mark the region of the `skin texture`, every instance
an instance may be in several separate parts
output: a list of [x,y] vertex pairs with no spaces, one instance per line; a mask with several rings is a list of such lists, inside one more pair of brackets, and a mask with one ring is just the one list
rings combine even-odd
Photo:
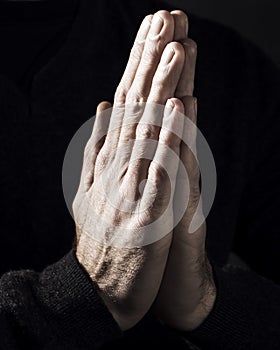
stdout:
[[[187,17],[182,11],[160,11],[155,14],[147,16],[141,24],[124,73],[115,94],[114,105],[110,119],[102,117],[102,112],[112,106],[107,102],[103,102],[98,106],[96,120],[92,135],[86,147],[80,185],[73,206],[77,235],[77,258],[85,268],[96,285],[102,297],[121,329],[129,329],[139,321],[151,307],[161,320],[171,326],[184,330],[194,329],[207,317],[214,303],[215,291],[211,268],[205,249],[206,227],[205,223],[193,234],[188,233],[190,224],[198,205],[199,197],[199,170],[195,158],[181,139],[169,130],[184,130],[184,120],[178,116],[178,112],[185,114],[196,124],[197,104],[196,99],[192,97],[193,91],[196,54],[196,45],[192,40],[187,38]],[[129,228],[128,234],[122,236],[128,242],[140,229],[145,231],[145,227],[159,217],[165,210],[169,210],[167,227],[173,223],[173,210],[185,200],[179,196],[179,201],[168,207],[168,201],[179,191],[182,185],[178,171],[179,156],[189,174],[190,194],[188,206],[180,223],[163,238],[151,244],[137,248],[119,248],[110,246],[110,241],[114,236],[123,234],[123,225]],[[160,118],[161,127],[153,125],[155,114],[152,109],[145,113],[144,103],[165,105],[165,111]],[[134,201],[130,212],[124,212],[111,205],[108,200],[108,193],[113,195],[119,206],[126,200]],[[152,160],[141,159],[130,163],[130,158],[147,152],[147,146],[152,155]],[[176,183],[175,194],[170,185],[170,179],[158,164],[164,164],[170,171],[171,181]],[[144,143],[140,148],[134,141],[157,140],[157,146],[153,148]],[[129,123],[131,115],[128,105],[141,107],[134,110],[134,123]],[[172,150],[177,157],[169,158],[166,152],[166,147]],[[102,240],[96,241],[89,232],[98,232]],[[129,141],[130,146],[126,152],[118,150]],[[193,131],[190,138],[194,146],[196,136]],[[163,226],[157,225],[154,230],[161,232]],[[105,183],[106,195],[101,189]],[[105,130],[107,135],[102,137]]]
[[[194,214],[199,205],[200,194],[199,183],[199,170],[197,162],[189,148],[182,141],[181,146],[180,155],[188,173],[190,190],[188,206],[184,216],[181,221],[174,229],[172,243],[164,277],[155,305],[158,315],[167,323],[173,327],[184,330],[192,330],[199,326],[208,315],[214,305],[216,294],[215,284],[214,284],[211,265],[208,260],[205,248],[206,230],[206,225],[205,220],[201,227],[193,233],[189,234],[189,227]],[[197,53],[197,47],[194,41],[185,37],[188,30],[188,20],[186,15],[181,11],[173,11],[172,13],[175,23],[174,39],[182,42],[185,52],[185,62],[182,74],[176,90],[175,95],[183,101],[185,108],[185,113],[196,125],[197,111],[197,101],[192,98],[194,86],[195,65]],[[195,140],[196,136],[194,133],[190,138],[195,150]],[[177,183],[176,191],[181,191],[181,185],[178,178]],[[173,204],[176,211],[176,206],[184,205],[179,201]],[[179,199],[179,194],[174,196]],[[201,210],[197,210],[203,215]]]

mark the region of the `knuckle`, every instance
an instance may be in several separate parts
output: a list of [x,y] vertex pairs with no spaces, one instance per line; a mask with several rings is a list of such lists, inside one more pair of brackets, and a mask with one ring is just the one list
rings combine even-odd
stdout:
[[135,63],[139,62],[141,58],[143,50],[144,43],[137,41],[136,41],[133,46],[130,52],[130,60]]
[[194,208],[196,209],[200,200],[201,194],[199,187],[200,186],[192,186],[192,188],[190,190],[189,202],[189,206]]
[[162,42],[161,36],[160,34],[155,38],[148,38],[148,40],[147,44],[143,53],[143,57],[142,57],[145,67],[153,66],[156,60],[158,62],[161,56],[163,43]]
[[90,139],[87,143],[84,149],[84,159],[91,159],[96,156],[101,149],[105,141],[106,136],[105,135],[99,138],[91,137]]
[[124,104],[126,100],[126,90],[123,86],[122,84],[118,84],[120,85],[118,86],[114,95],[114,103],[120,104]]
[[128,103],[132,103],[136,100],[133,99],[135,99],[135,95],[134,91],[131,90],[133,89],[130,89],[127,94],[126,97],[126,102]]
[[129,103],[138,103],[145,102],[145,95],[144,93],[140,93],[136,88],[131,88],[128,92],[126,96],[126,102]]
[[96,169],[97,173],[99,173],[104,169],[107,163],[107,158],[105,154],[102,151],[98,154],[95,165],[95,171]]
[[164,128],[162,128],[160,134],[160,142],[162,143],[170,148],[174,149],[179,148],[180,144],[180,138],[178,137],[174,134],[168,130]]
[[136,131],[136,137],[140,139],[144,138],[144,139],[148,138],[149,139],[154,139],[156,135],[156,128],[154,125],[148,124],[138,124]]
[[164,168],[154,161],[151,161],[149,168],[149,178],[157,185],[161,185],[159,184],[163,181],[166,181],[168,177],[167,173]]

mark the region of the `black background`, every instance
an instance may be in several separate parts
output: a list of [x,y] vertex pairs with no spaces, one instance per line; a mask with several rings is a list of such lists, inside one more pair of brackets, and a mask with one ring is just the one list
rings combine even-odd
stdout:
[[280,68],[280,46],[279,42],[280,24],[280,0],[207,0],[165,0],[170,4],[174,5],[174,9],[178,6],[182,6],[191,12],[206,18],[212,19],[235,29],[263,49],[278,65]]

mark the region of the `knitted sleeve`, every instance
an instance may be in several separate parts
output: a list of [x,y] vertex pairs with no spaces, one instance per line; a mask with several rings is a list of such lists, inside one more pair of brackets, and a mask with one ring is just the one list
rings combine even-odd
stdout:
[[6,350],[13,349],[49,349],[53,350],[60,349],[95,349],[120,335],[121,331],[106,307],[90,279],[77,260],[73,250],[57,263],[48,267],[40,274],[30,271],[9,272],[2,277],[0,281],[0,349]]

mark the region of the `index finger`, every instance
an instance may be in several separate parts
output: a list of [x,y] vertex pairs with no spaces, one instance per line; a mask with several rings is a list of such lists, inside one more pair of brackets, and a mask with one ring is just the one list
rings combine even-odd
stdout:
[[115,97],[115,102],[120,103],[125,103],[125,97],[132,84],[133,81],[140,62],[145,44],[146,38],[149,32],[153,17],[153,15],[148,15],[143,20],[137,34],[132,48],[130,54],[128,62],[116,92]]

